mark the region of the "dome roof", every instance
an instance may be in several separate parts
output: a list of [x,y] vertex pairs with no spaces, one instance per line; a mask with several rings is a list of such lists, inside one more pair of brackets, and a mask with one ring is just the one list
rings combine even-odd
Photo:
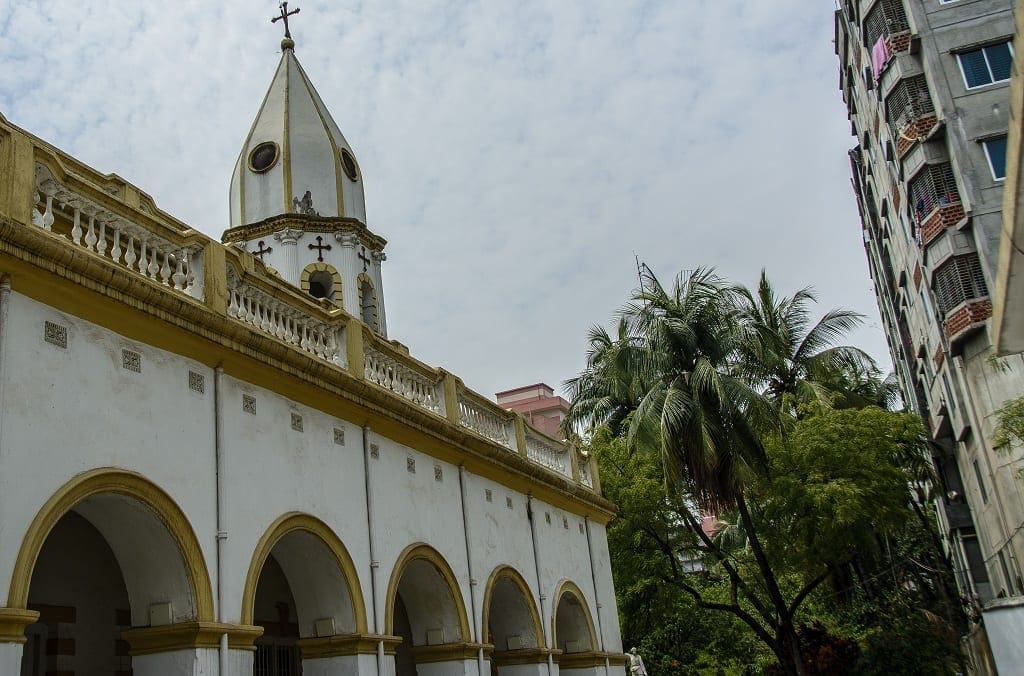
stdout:
[[231,227],[253,223],[286,213],[302,213],[327,217],[347,217],[366,222],[362,177],[352,150],[295,56],[292,41],[288,38],[282,42],[282,56],[276,72],[239,155],[232,177],[230,192]]

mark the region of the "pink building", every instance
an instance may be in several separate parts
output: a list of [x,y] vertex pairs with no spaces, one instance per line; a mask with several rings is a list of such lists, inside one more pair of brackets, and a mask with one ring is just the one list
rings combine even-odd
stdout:
[[555,394],[551,387],[542,382],[497,393],[496,397],[498,405],[521,414],[532,425],[543,432],[558,439],[565,439],[559,427],[569,409],[569,402]]

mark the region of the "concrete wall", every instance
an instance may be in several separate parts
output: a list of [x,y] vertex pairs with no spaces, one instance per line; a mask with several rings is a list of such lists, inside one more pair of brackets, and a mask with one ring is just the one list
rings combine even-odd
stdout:
[[[223,568],[224,622],[240,622],[246,575],[258,541],[276,519],[290,512],[305,512],[323,521],[340,539],[354,563],[372,632],[374,595],[383,632],[387,585],[399,556],[411,544],[426,543],[442,556],[454,573],[472,629],[467,639],[479,640],[485,586],[493,570],[510,565],[525,579],[537,605],[545,595],[542,623],[549,632],[556,586],[568,579],[579,587],[596,626],[600,601],[603,649],[621,652],[605,533],[600,524],[590,523],[598,591],[595,595],[586,525],[581,516],[535,501],[540,580],[538,584],[525,494],[467,471],[465,500],[473,574],[470,580],[458,467],[371,431],[369,438],[378,456],[370,460],[376,555],[380,565],[376,591],[371,586],[362,429],[356,422],[339,419],[233,377],[223,376],[221,393],[225,494]],[[76,474],[99,467],[121,467],[143,475],[167,493],[181,508],[198,538],[203,560],[216,590],[216,480],[214,442],[214,369],[125,338],[114,333],[13,292],[8,330],[3,337],[8,353],[0,448],[0,588],[7,589],[16,557],[29,524],[49,497]],[[131,552],[117,555],[128,576],[147,568],[157,577],[180,574],[181,557],[163,557],[162,563],[124,562]],[[189,657],[175,654],[136,663],[136,673],[167,669]],[[67,348],[58,347],[44,340],[45,320],[67,328]],[[149,598],[133,600],[133,625],[146,625]],[[122,348],[140,354],[140,373],[124,368]],[[194,607],[175,601],[175,622],[194,617]],[[190,371],[203,377],[202,393],[190,388]],[[303,622],[303,636],[312,632]]]

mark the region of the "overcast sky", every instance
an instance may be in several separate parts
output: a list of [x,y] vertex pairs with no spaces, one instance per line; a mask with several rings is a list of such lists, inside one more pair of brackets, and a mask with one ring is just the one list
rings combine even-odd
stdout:
[[[852,340],[889,365],[861,241],[846,152],[854,143],[838,89],[831,3],[802,0],[536,1],[298,0],[292,30],[298,57],[357,155],[365,183],[369,227],[388,240],[384,287],[390,334],[427,363],[445,367],[484,395],[541,380],[558,387],[582,368],[588,326],[607,322],[637,284],[636,255],[666,281],[680,270],[712,265],[732,281],[753,284],[764,266],[780,292],[813,285],[820,295],[819,314],[838,305],[867,314],[866,326]],[[278,6],[271,0],[120,2],[0,0],[0,114],[101,171],[117,173],[149,193],[161,208],[217,239],[228,224],[228,185],[235,160],[279,60],[280,24],[269,23]]]

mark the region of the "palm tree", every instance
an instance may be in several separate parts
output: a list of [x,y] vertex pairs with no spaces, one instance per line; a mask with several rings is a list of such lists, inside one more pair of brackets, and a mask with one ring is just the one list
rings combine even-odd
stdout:
[[[677,277],[671,288],[665,289],[649,269],[641,279],[641,288],[620,312],[618,341],[599,331],[592,331],[586,371],[569,383],[573,396],[569,416],[571,420],[624,425],[626,437],[634,447],[660,449],[669,481],[692,497],[698,507],[716,513],[736,509],[761,578],[756,589],[749,587],[735,565],[703,532],[691,513],[689,526],[716,557],[730,578],[734,594],[731,604],[710,603],[684,582],[679,583],[704,607],[730,611],[745,622],[773,650],[786,673],[804,673],[793,617],[799,604],[813,586],[806,588],[790,603],[785,600],[758,536],[743,492],[747,475],[768,471],[764,447],[749,420],[763,415],[770,405],[743,379],[735,361],[748,334],[742,328],[734,294],[712,270],[698,269]],[[741,593],[761,619],[755,618],[737,599]]]
[[638,406],[646,386],[637,379],[642,369],[637,368],[637,361],[642,358],[642,342],[639,336],[630,335],[630,324],[624,316],[619,318],[615,339],[602,326],[592,326],[588,334],[587,367],[580,375],[565,382],[573,403],[562,425],[568,437],[579,427],[590,429],[603,425],[607,426],[616,437],[623,433],[627,419]]
[[737,297],[738,322],[743,334],[735,364],[742,378],[772,401],[778,413],[799,416],[806,405],[816,405],[831,408],[839,395],[831,386],[842,376],[877,372],[874,362],[868,354],[857,348],[834,343],[862,323],[863,315],[849,310],[833,309],[812,326],[809,305],[817,300],[811,288],[801,289],[792,296],[779,298],[763,270],[755,293],[743,285],[732,288]]

